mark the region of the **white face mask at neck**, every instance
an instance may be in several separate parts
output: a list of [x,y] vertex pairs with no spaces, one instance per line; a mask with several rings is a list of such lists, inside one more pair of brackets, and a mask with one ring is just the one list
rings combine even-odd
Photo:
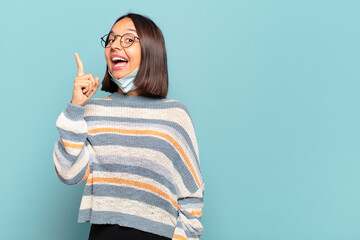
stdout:
[[139,65],[133,72],[122,78],[116,79],[111,73],[109,69],[108,70],[109,75],[111,76],[111,80],[117,84],[124,93],[126,93],[129,91],[133,90],[137,88],[133,83],[134,80],[136,76],[139,69]]

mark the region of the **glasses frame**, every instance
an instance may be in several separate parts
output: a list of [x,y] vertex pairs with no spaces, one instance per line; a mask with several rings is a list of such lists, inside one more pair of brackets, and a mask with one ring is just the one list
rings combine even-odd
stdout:
[[[126,33],[122,35],[115,35],[111,33],[107,34],[106,34],[102,37],[101,38],[101,43],[103,43],[104,43],[105,47],[103,48],[107,48],[111,47],[112,43],[107,47],[105,44],[106,44],[106,39],[103,39],[107,36],[110,35],[110,34],[114,36],[114,42],[116,41],[116,37],[119,36],[120,38],[120,44],[123,48],[127,48],[131,46],[132,46],[135,41],[133,42],[128,46],[124,47],[122,44],[122,40],[123,36],[128,35],[126,34],[130,34],[134,36],[134,38],[137,38],[140,42],[140,38],[139,38],[132,33]],[[101,44],[102,48],[104,46]]]

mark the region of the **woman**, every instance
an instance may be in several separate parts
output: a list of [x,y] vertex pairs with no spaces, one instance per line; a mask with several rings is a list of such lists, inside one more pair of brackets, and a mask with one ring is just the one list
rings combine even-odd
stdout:
[[78,222],[91,222],[90,239],[148,239],[199,239],[204,228],[201,222],[205,184],[201,174],[198,147],[192,120],[186,106],[178,100],[167,99],[168,83],[167,61],[164,38],[160,30],[152,20],[139,14],[129,13],[116,20],[109,33],[102,37],[102,44],[105,49],[106,71],[101,90],[112,93],[104,98],[91,98],[100,85],[99,78],[94,78],[92,74],[84,74],[84,68],[79,56],[75,54],[78,67],[78,74],[75,78],[72,99],[55,122],[61,138],[55,143],[53,154],[55,173],[62,182],[71,185],[87,180],[80,205]]

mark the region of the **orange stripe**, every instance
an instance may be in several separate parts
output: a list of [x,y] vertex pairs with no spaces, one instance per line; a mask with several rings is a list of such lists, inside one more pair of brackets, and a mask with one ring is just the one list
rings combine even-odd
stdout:
[[76,144],[67,142],[62,139],[62,141],[65,147],[69,147],[73,148],[82,149],[82,148],[84,144]]
[[170,99],[165,102],[175,101],[176,100]]
[[189,212],[190,215],[195,216],[202,216],[202,211],[193,211]]
[[84,181],[88,176],[90,171],[90,163],[88,163],[88,167],[86,172],[85,175],[80,182]]
[[175,239],[183,240],[187,240],[188,238],[182,236],[177,234],[174,234],[172,238]]
[[108,132],[113,132],[117,133],[130,134],[145,135],[147,134],[159,136],[164,138],[173,144],[175,147],[179,152],[185,161],[189,168],[197,183],[198,187],[200,186],[200,183],[190,162],[184,151],[181,147],[180,144],[167,134],[160,132],[152,130],[129,130],[125,129],[107,128],[96,128],[98,129],[93,129],[88,131],[88,133],[92,134]]
[[[192,211],[187,213],[191,214],[189,215],[196,216],[196,215],[201,216],[202,215],[202,211]],[[179,205],[179,209],[183,210],[184,211],[188,211],[186,210]]]
[[86,184],[88,185],[93,183],[93,180],[92,182],[93,178],[88,178]]
[[176,201],[172,200],[170,196],[159,189],[151,185],[137,181],[124,179],[118,178],[112,178],[98,177],[94,177],[90,180],[93,182],[106,182],[119,184],[123,184],[135,186],[141,188],[146,189],[158,194],[159,195],[166,199],[167,199],[177,208],[179,207]]
[[[173,200],[170,196],[159,189],[151,185],[137,181],[124,179],[118,178],[112,178],[98,177],[94,177],[92,178],[88,178],[87,183],[87,184],[97,182],[101,183],[102,182],[106,182],[120,184],[125,184],[130,185],[149,190],[155,193],[156,193],[164,198],[169,200],[174,206],[175,207],[180,209],[184,211],[187,211],[181,207],[177,202]],[[191,211],[193,212],[189,212],[189,214],[194,216],[196,215],[200,215],[201,217],[202,212],[200,211]]]
[[109,100],[112,98],[108,97],[105,97],[100,99]]

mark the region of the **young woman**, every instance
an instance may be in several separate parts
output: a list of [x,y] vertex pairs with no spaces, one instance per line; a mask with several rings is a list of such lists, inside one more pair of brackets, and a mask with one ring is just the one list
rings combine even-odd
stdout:
[[186,106],[179,101],[167,98],[168,83],[167,59],[164,39],[160,30],[152,20],[139,14],[130,13],[117,19],[110,31],[101,38],[102,45],[105,49],[106,69],[101,90],[112,93],[104,98],[91,98],[100,85],[99,78],[84,72],[84,67],[79,55],[75,53],[79,73],[75,78],[72,99],[55,122],[61,138],[55,143],[53,154],[55,174],[65,184],[77,184],[86,180],[77,222],[91,222],[90,239],[130,239],[143,240],[158,239],[199,239],[204,228],[201,222],[205,184],[201,173],[198,146],[192,120]]

